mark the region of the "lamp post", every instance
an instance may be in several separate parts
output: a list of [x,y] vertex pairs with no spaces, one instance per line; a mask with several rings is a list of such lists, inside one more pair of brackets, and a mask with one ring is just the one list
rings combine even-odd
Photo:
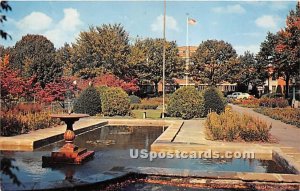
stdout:
[[185,74],[186,82],[186,86],[188,86],[188,78],[189,72],[188,74],[189,66],[189,45],[188,41],[189,39],[188,34],[189,30],[187,29],[189,29],[189,25],[188,21],[189,19],[189,15],[187,12],[186,16],[187,14],[186,23],[186,63],[185,70],[186,70]]
[[292,107],[295,107],[295,100],[296,102],[295,97],[295,91],[296,81],[295,76],[292,80],[293,88],[293,94],[292,103]]
[[165,70],[166,54],[166,33],[165,35],[166,31],[166,0],[164,0],[164,9],[163,26],[163,82],[162,86],[163,90],[163,105],[162,118],[166,117],[164,116],[165,112]]

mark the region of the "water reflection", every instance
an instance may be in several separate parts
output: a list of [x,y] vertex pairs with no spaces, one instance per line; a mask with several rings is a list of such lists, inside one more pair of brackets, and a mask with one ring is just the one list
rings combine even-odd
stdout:
[[[286,173],[285,169],[282,168],[272,161],[249,160],[237,159],[231,160],[187,159],[155,159],[151,162],[147,159],[131,159],[129,149],[150,149],[150,146],[165,129],[165,127],[138,127],[116,126],[106,126],[81,135],[75,139],[75,144],[80,147],[84,147],[96,151],[94,158],[82,165],[59,165],[54,168],[42,168],[42,163],[41,156],[48,154],[53,150],[60,148],[64,143],[63,141],[44,147],[33,152],[19,152],[1,153],[7,158],[13,158],[16,160],[11,162],[11,165],[19,167],[19,171],[14,169],[12,172],[18,177],[21,182],[43,182],[61,180],[67,179],[68,180],[80,179],[109,170],[114,167],[119,166],[130,166],[153,167],[189,169],[207,171],[228,171],[251,172],[261,172]],[[10,176],[4,176],[3,182],[11,182]]]

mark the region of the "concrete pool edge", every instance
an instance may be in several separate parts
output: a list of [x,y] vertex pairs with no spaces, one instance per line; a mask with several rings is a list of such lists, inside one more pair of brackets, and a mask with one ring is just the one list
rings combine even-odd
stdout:
[[151,152],[161,152],[165,153],[168,152],[172,153],[177,152],[183,152],[187,153],[196,152],[208,152],[206,151],[217,152],[223,154],[228,151],[233,152],[237,152],[244,153],[251,152],[255,153],[254,158],[256,159],[269,160],[273,160],[286,168],[291,171],[295,174],[300,174],[300,152],[296,148],[290,147],[284,147],[279,145],[267,143],[261,143],[227,142],[215,141],[207,140],[202,137],[202,144],[197,143],[183,142],[176,142],[175,139],[183,124],[180,127],[175,125],[171,126],[164,132],[152,143],[151,148]]
[[[19,151],[32,151],[37,148],[53,143],[58,141],[63,140],[63,135],[66,129],[65,125],[61,125],[56,127],[44,129],[37,130],[29,133],[10,137],[1,137],[0,142],[0,150]],[[92,119],[92,120],[85,122],[84,125],[80,126],[76,126],[76,123],[74,129],[74,130],[76,134],[78,134],[86,132],[104,125],[108,124],[108,122],[107,121],[99,120]]]
[[2,185],[6,190],[10,190],[9,188],[13,188],[12,190],[60,190],[90,187],[108,186],[137,176],[141,177],[156,176],[162,178],[167,177],[171,178],[194,179],[200,179],[205,181],[201,183],[211,183],[212,180],[218,180],[220,184],[227,184],[230,182],[236,183],[236,181],[247,184],[255,184],[259,183],[268,184],[275,186],[282,186],[287,185],[296,186],[300,187],[300,175],[288,174],[262,173],[235,172],[215,171],[214,172],[194,170],[167,168],[143,167],[115,167],[109,171],[89,176],[83,179],[77,180],[76,179],[72,180],[52,181],[46,182],[35,182],[23,183],[23,187],[16,187],[11,183],[6,183]]
[[[9,137],[0,137],[0,150],[21,151],[33,151],[33,150],[41,147],[58,141],[63,140],[63,134],[66,128],[64,124],[56,127],[46,129],[42,129],[25,134]],[[86,133],[84,132],[90,131],[105,125],[123,125],[144,126],[171,126],[175,124],[182,124],[182,121],[176,120],[157,120],[145,119],[147,120],[141,119],[97,119],[91,118],[78,125],[75,123],[74,130],[76,134]]]

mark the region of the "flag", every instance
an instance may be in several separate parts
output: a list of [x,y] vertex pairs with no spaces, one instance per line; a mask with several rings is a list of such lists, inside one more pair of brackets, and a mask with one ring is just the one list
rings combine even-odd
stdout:
[[197,21],[195,19],[189,18],[188,19],[188,24],[193,25],[195,25]]

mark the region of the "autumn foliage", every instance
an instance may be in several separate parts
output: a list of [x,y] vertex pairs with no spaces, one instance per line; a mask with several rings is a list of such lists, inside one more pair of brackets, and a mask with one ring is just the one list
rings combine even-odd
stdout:
[[119,87],[121,88],[128,93],[135,92],[139,90],[139,87],[137,86],[137,82],[136,80],[132,80],[128,82],[119,78],[116,76],[112,74],[104,74],[102,75],[94,78],[88,79],[81,79],[73,76],[66,78],[70,81],[76,81],[76,86],[78,89],[79,90],[83,90],[89,87],[89,84],[91,84],[95,87],[103,86],[112,87]]

